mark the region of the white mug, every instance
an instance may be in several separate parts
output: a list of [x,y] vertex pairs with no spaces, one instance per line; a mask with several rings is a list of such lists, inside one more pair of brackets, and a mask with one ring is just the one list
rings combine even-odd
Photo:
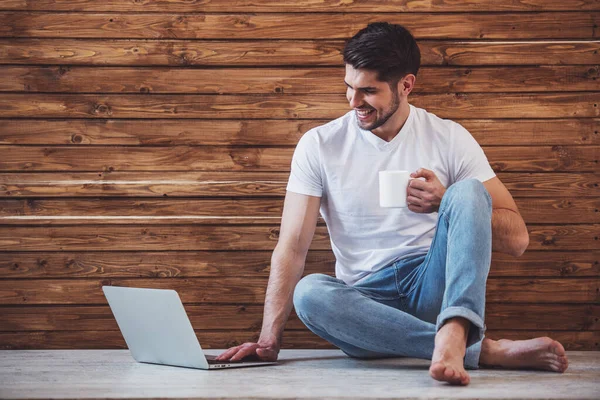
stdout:
[[379,185],[380,207],[388,207],[403,208],[407,207],[407,189],[410,178],[410,172],[405,170],[387,170],[383,171],[379,171]]

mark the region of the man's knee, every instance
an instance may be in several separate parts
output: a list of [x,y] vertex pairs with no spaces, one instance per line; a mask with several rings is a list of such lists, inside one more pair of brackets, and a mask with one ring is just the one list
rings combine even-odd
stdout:
[[448,188],[442,199],[442,203],[459,203],[466,206],[481,207],[485,207],[491,209],[492,205],[491,198],[483,183],[476,179],[467,179],[455,183]]
[[296,312],[300,317],[301,313],[304,316],[313,314],[315,310],[319,307],[322,302],[323,286],[331,277],[324,274],[310,274],[301,279],[295,287],[293,295],[293,302]]

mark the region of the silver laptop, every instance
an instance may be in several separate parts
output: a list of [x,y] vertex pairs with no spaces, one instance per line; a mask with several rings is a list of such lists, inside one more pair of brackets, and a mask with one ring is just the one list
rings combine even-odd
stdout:
[[134,288],[126,287],[104,286],[102,288],[118,324],[119,328],[134,359],[139,362],[203,369],[208,370],[213,369],[234,368],[277,364],[277,362],[255,361],[220,361],[214,360],[215,356],[205,356],[178,294],[173,290]]

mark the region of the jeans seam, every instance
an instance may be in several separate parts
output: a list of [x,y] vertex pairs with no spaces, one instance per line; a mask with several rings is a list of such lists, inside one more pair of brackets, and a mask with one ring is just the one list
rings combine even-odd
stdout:
[[[378,301],[389,301],[398,300],[402,297],[401,295],[390,297],[379,297],[381,296],[374,297],[365,292],[358,287],[353,287],[353,289],[355,289],[361,294],[373,300]],[[398,293],[398,288],[397,291]]]
[[[365,343],[374,347],[381,346],[380,344],[373,343],[369,341],[364,337],[358,338],[352,335],[347,331],[342,331],[334,327],[333,330],[337,332],[337,336],[330,332],[324,327],[317,328],[315,324],[308,317],[308,316],[296,309],[296,314],[300,317],[301,321],[310,329],[311,327],[316,330],[320,330],[324,331],[327,335],[333,336],[339,339],[339,334],[344,334],[352,338],[352,339],[361,341]],[[350,343],[349,344],[356,347],[365,350],[370,351],[381,352],[379,351],[365,349],[361,346]],[[395,350],[386,349],[386,351],[390,351],[390,353],[395,353]]]
[[[417,284],[422,276],[424,274],[430,263],[431,259],[430,253],[428,252],[425,260],[422,267],[421,267],[418,275],[415,279],[415,281],[410,289],[404,297],[408,297],[417,289]],[[433,249],[437,241],[437,234],[438,228],[436,224],[436,231],[432,242],[430,246],[430,250]],[[439,226],[439,219],[443,218],[448,222],[445,212],[441,212],[439,216],[438,221]],[[398,286],[398,281],[397,284]]]

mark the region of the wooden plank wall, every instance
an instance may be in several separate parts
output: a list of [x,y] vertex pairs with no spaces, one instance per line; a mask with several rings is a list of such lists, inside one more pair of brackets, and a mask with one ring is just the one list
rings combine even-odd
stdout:
[[[463,124],[482,145],[495,171],[513,194],[528,226],[532,244],[521,259],[494,253],[488,288],[487,324],[489,337],[525,338],[548,334],[562,341],[568,349],[600,349],[600,220],[599,125],[600,3],[595,0],[362,1],[154,0],[3,0],[0,9],[0,349],[121,348],[125,345],[100,289],[103,284],[178,289],[204,347],[220,348],[258,338],[271,252],[277,240],[283,198],[293,148],[305,130],[346,113],[341,55],[344,41],[368,22],[382,20],[404,24],[414,33],[422,52],[422,63],[412,104]],[[307,262],[306,273],[334,271],[326,227],[320,222]],[[284,337],[286,348],[329,347],[292,316]]]

